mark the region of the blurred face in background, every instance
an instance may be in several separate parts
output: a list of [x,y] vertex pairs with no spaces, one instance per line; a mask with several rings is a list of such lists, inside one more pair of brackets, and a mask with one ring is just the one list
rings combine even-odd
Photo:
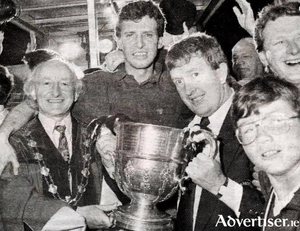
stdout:
[[233,47],[232,52],[232,68],[236,78],[239,80],[246,79],[246,78],[250,80],[258,76],[260,76],[263,72],[263,66],[255,49],[253,42],[251,43],[244,39],[242,39]]

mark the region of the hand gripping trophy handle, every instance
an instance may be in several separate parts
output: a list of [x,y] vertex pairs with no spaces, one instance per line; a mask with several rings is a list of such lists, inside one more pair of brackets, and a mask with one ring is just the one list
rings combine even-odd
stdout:
[[[183,141],[183,149],[186,153],[187,161],[188,159],[187,164],[198,154],[197,150],[196,145],[203,141],[204,145],[202,154],[206,155],[214,159],[218,153],[216,136],[211,132],[204,129],[199,129],[201,130],[198,130],[196,135],[191,135],[189,130],[186,132],[190,135]],[[187,175],[183,173],[181,178],[177,178],[179,188],[183,195],[185,193],[187,189],[184,185],[185,181],[189,180],[191,178]],[[209,150],[207,151],[206,147],[209,147]]]

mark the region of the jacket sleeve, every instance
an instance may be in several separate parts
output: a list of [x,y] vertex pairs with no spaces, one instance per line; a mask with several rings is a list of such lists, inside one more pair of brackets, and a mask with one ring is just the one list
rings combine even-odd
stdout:
[[265,202],[262,194],[257,190],[252,187],[248,186],[243,186],[243,194],[240,206],[240,218],[252,218],[263,217],[264,215],[264,202]]
[[0,193],[1,215],[4,230],[17,231],[24,230],[24,225],[29,227],[33,230],[41,230],[42,228],[53,215],[62,207],[67,206],[65,202],[51,198],[47,198],[37,191],[34,185],[33,174],[29,173],[28,169],[31,169],[28,162],[24,143],[27,140],[24,140],[20,137],[15,136],[10,139],[10,142],[17,152],[18,159],[20,162],[20,166],[19,175],[17,176],[7,174],[1,178]]
[[1,179],[0,190],[0,202],[2,223],[5,230],[10,231],[19,231],[24,229],[24,223],[25,223],[34,230],[41,230],[45,223],[62,207],[67,205],[63,202],[57,200],[45,198],[36,192],[31,184],[25,177],[21,176],[12,176]]

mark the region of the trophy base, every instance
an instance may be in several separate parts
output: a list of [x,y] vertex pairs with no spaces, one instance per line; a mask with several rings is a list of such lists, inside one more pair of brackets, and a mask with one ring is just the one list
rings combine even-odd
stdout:
[[128,206],[122,206],[118,208],[118,209],[115,213],[116,219],[116,223],[117,227],[127,229],[125,230],[140,231],[172,231],[173,229],[173,223],[170,215],[167,214],[159,211],[156,209],[153,211],[141,210],[139,213],[137,209],[137,211],[133,213],[128,212],[128,209],[132,211],[132,207]]

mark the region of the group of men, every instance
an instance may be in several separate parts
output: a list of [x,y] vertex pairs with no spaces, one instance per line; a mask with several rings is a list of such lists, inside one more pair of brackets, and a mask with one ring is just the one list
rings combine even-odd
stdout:
[[[159,8],[151,1],[137,1],[122,7],[116,29],[117,42],[126,62],[114,73],[96,72],[84,77],[85,92],[81,95],[81,81],[77,79],[78,72],[70,64],[57,58],[41,63],[34,69],[31,77],[26,80],[25,90],[28,99],[11,111],[0,129],[1,155],[0,167],[1,173],[8,162],[12,162],[15,173],[20,162],[19,176],[5,175],[0,184],[1,202],[1,227],[5,230],[21,230],[24,224],[34,230],[52,230],[63,229],[84,230],[86,225],[91,229],[112,227],[112,221],[103,210],[115,208],[115,203],[111,206],[98,205],[108,195],[112,197],[104,203],[124,201],[107,174],[97,153],[89,154],[78,150],[81,143],[81,127],[75,119],[84,124],[95,118],[121,113],[136,121],[176,127],[187,126],[191,128],[206,120],[206,125],[218,138],[218,152],[215,159],[199,153],[185,169],[191,180],[186,194],[181,196],[177,211],[175,230],[204,230],[249,229],[246,224],[226,225],[229,218],[256,218],[263,215],[264,200],[252,184],[253,163],[266,172],[274,188],[267,216],[299,220],[299,208],[295,204],[294,192],[298,190],[297,174],[300,154],[296,141],[300,130],[298,89],[300,78],[300,3],[293,3],[266,7],[258,19],[255,32],[255,40],[260,59],[277,77],[264,77],[246,84],[237,95],[228,83],[229,69],[226,58],[216,39],[203,33],[190,36],[173,45],[167,53],[166,62],[169,71],[161,70],[155,61],[158,49],[162,48],[162,38],[165,27],[164,18]],[[102,160],[109,160],[109,152],[114,151],[114,139],[105,139],[100,135],[98,141],[102,139],[102,145],[107,147],[99,150]],[[17,130],[9,139],[17,152],[17,159],[7,137]],[[195,115],[191,122],[187,120],[190,109]],[[39,113],[29,122],[35,112]],[[282,145],[289,139],[288,144]]]

